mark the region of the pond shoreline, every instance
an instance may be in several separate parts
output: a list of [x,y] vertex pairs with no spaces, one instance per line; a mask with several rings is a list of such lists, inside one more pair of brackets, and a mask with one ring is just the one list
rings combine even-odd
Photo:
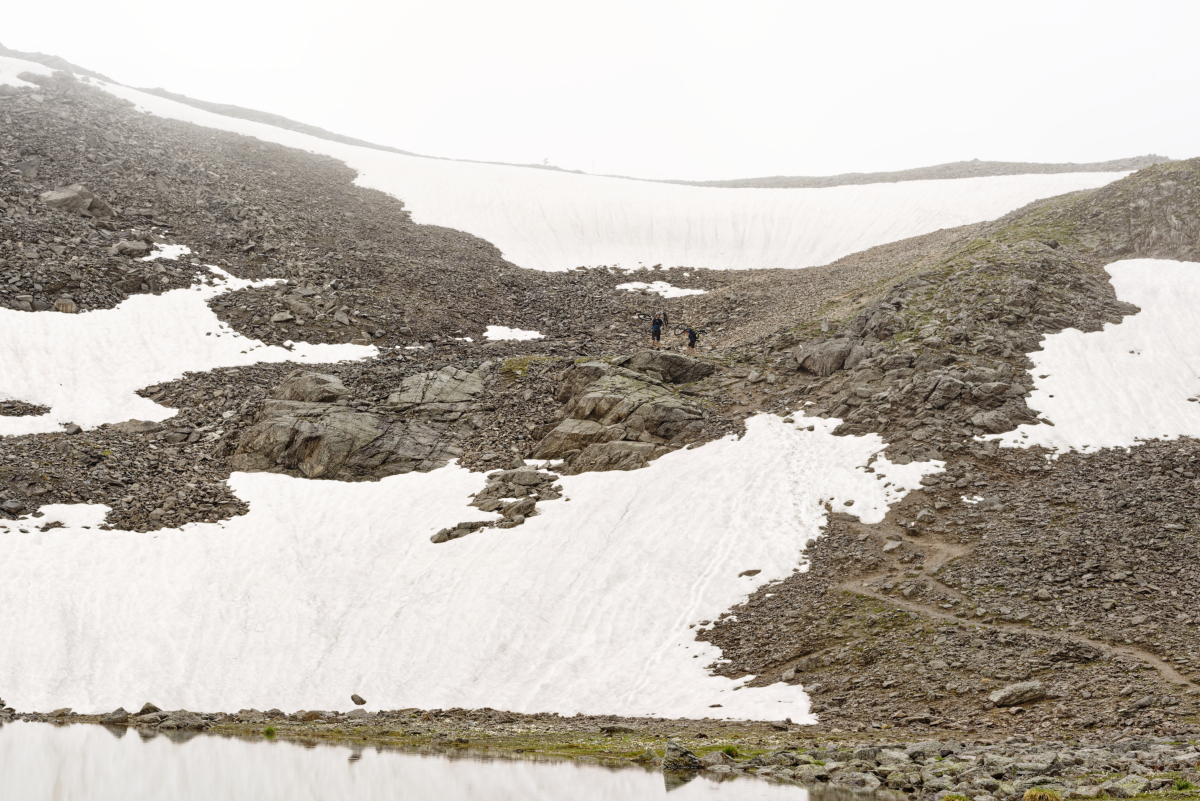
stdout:
[[612,767],[639,765],[653,770],[699,772],[714,778],[749,776],[821,790],[884,794],[900,798],[938,798],[954,792],[974,801],[1010,801],[1034,786],[1057,792],[1061,798],[1133,797],[1152,793],[1163,798],[1199,801],[1200,753],[1195,743],[1146,735],[1102,742],[1099,736],[988,737],[947,730],[923,731],[918,738],[894,729],[851,734],[781,721],[675,720],[597,716],[521,715],[490,710],[419,710],[285,713],[247,710],[231,714],[197,714],[184,711],[164,712],[149,704],[138,714],[81,715],[68,710],[12,715],[8,719],[59,724],[89,723],[137,731],[144,738],[164,735],[181,742],[203,734],[284,741],[310,747],[323,744],[405,751],[465,758],[574,760]]

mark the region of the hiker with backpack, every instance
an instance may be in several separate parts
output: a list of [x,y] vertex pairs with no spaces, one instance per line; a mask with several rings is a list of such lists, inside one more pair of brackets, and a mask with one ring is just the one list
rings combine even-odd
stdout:
[[687,326],[684,332],[688,336],[687,351],[688,355],[696,356],[696,344],[699,337],[699,333],[692,326]]

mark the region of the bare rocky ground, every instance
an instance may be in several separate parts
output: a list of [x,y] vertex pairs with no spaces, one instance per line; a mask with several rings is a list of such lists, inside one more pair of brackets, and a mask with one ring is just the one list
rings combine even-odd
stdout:
[[[83,313],[204,280],[212,263],[243,277],[283,279],[283,284],[216,297],[212,309],[240,333],[269,343],[358,341],[381,347],[378,359],[320,366],[260,365],[193,374],[140,391],[179,413],[164,424],[129,423],[0,440],[0,524],[28,532],[46,503],[99,502],[113,507],[105,525],[143,531],[246,512],[223,483],[233,469],[263,469],[321,480],[366,480],[458,460],[491,476],[474,504],[514,526],[556,496],[556,476],[598,469],[634,469],[666,452],[742,431],[742,420],[757,412],[838,417],[841,435],[878,433],[893,461],[945,459],[948,467],[871,527],[837,509],[787,580],[765,587],[696,634],[723,649],[715,673],[804,684],[822,721],[817,725],[518,716],[490,710],[408,711],[372,716],[200,715],[200,727],[246,733],[272,724],[283,737],[357,737],[390,742],[526,748],[634,756],[671,735],[697,753],[728,744],[761,762],[724,766],[829,786],[882,783],[898,791],[1012,799],[1033,779],[1083,793],[1116,777],[1149,777],[1138,793],[1190,767],[1179,762],[1200,730],[1195,495],[1197,443],[1189,438],[1048,461],[1041,452],[1001,450],[977,438],[1034,422],[1028,357],[1046,333],[1118,322],[1136,309],[1116,299],[1102,266],[1118,258],[1140,256],[1200,260],[1200,161],[1161,163],[1102,189],[1042,201],[994,222],[943,231],[855,254],[827,267],[798,271],[611,270],[599,265],[560,274],[533,273],[506,263],[492,245],[460,232],[412,223],[401,201],[352,185],[353,172],[331,159],[144,115],[79,79],[61,74],[0,98],[0,304],[29,313]],[[700,360],[644,352],[645,333],[634,315],[660,309],[706,330]],[[633,279],[706,289],[709,294],[669,300],[614,288]],[[481,335],[490,324],[540,330],[545,340],[488,343]],[[138,261],[153,244],[184,243],[195,253],[184,261]],[[25,399],[0,397],[0,415],[44,414]],[[475,523],[448,520],[437,543],[472,534]],[[135,721],[141,731],[176,731],[163,719]],[[924,739],[941,745],[906,753]]]

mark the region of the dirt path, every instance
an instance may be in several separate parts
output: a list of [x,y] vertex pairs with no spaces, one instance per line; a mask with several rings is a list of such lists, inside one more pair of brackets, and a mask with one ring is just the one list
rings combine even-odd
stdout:
[[[1065,641],[1089,646],[1111,656],[1119,655],[1138,659],[1154,667],[1167,682],[1191,688],[1200,687],[1157,655],[1135,646],[1110,644],[1068,632],[1030,628],[1018,624],[986,623],[980,620],[965,621],[951,612],[929,604],[885,594],[870,586],[871,582],[893,577],[885,570],[880,570],[840,582],[837,588],[856,594],[870,597],[899,609],[958,624],[966,622],[979,628],[1017,634],[1036,632]],[[904,535],[903,542],[921,549],[925,554],[924,565],[926,574],[922,580],[964,603],[969,602],[967,596],[937,580],[933,574],[954,560],[970,554],[974,549],[974,545],[944,543],[932,537],[911,538]],[[854,528],[871,535],[903,532],[901,528],[886,521],[872,526],[859,523]]]

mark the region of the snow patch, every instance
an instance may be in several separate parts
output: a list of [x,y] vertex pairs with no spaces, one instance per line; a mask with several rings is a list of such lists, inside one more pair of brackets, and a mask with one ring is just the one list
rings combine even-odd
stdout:
[[219,320],[206,303],[212,297],[246,287],[272,285],[275,281],[254,282],[236,278],[217,267],[208,267],[216,276],[212,282],[155,295],[134,295],[113,309],[76,314],[31,314],[0,308],[0,395],[51,408],[44,416],[0,417],[0,436],[60,431],[68,421],[86,428],[133,419],[159,422],[172,417],[176,411],[137,395],[136,390],[181,376],[186,371],[201,371],[266,362],[322,363],[375,356],[378,351],[373,346],[296,344],[292,349],[272,346],[244,337]]
[[148,256],[141,258],[140,261],[150,261],[161,258],[175,260],[192,252],[190,248],[184,245],[172,244],[156,244],[152,253]]
[[496,341],[501,340],[515,340],[519,341],[541,339],[544,335],[536,331],[519,329],[493,325],[488,325],[485,331],[485,339]]
[[0,56],[0,85],[8,85],[18,87],[38,87],[34,84],[17,78],[20,73],[28,72],[38,75],[51,75],[53,71],[44,65],[4,56]]
[[648,290],[660,295],[665,298],[670,298],[704,294],[707,294],[707,290],[677,288],[664,281],[657,281],[652,283],[640,282],[630,282],[618,285],[614,288],[635,292]]
[[1141,307],[1141,311],[1091,334],[1072,329],[1044,337],[1041,351],[1030,353],[1034,387],[1026,403],[1054,425],[1023,425],[1011,432],[982,438],[999,441],[1005,447],[1030,447],[1038,445],[1057,452],[1072,451],[1090,452],[1105,448],[1134,446],[1138,441],[1200,435],[1200,403],[1188,400],[1200,396],[1200,263],[1147,259],[1117,261],[1107,267],[1118,298]]
[[[7,644],[0,652],[0,686],[16,708],[102,711],[152,700],[167,709],[345,708],[350,692],[361,693],[374,708],[473,708],[695,717],[720,716],[812,722],[803,688],[778,682],[760,689],[710,674],[705,667],[722,656],[712,644],[697,642],[691,625],[720,615],[763,584],[790,576],[809,539],[818,537],[827,516],[824,500],[871,523],[937,464],[895,466],[876,458],[892,487],[863,469],[885,446],[877,435],[833,437],[838,420],[810,420],[813,432],[762,414],[747,420],[747,434],[666,455],[643,470],[562,477],[565,499],[539,505],[541,513],[514,530],[486,530],[437,546],[428,538],[445,525],[480,517],[467,503],[486,479],[456,466],[368,483],[318,482],[267,473],[233,474],[231,488],[251,506],[248,515],[151,534],[79,529],[98,520],[99,506],[72,520],[55,508],[67,528],[6,534],[0,554],[0,626]],[[113,581],[135,564],[137,581]]]

